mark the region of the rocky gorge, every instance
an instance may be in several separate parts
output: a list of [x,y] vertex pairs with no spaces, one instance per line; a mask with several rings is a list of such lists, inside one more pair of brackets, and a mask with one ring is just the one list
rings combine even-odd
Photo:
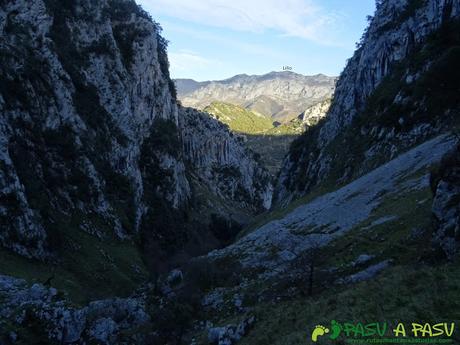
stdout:
[[[460,269],[458,258],[460,226],[458,67],[460,2],[456,0],[380,0],[359,45],[338,80],[332,101],[327,98],[335,81],[320,75],[314,81],[324,85],[312,107],[304,105],[307,91],[295,88],[292,105],[298,106],[296,121],[307,129],[291,146],[273,186],[273,178],[242,138],[211,114],[179,104],[175,83],[170,77],[166,43],[159,25],[132,0],[6,0],[0,2],[0,344],[148,344],[287,345],[310,343],[313,328],[333,321],[392,320],[447,320],[458,324]],[[192,93],[208,87],[220,89],[218,83],[187,82],[178,91]],[[259,91],[253,82],[258,77],[242,75],[227,82],[251,87],[250,97]],[[285,116],[281,110],[273,112],[274,118]],[[460,340],[456,331],[450,340]]]

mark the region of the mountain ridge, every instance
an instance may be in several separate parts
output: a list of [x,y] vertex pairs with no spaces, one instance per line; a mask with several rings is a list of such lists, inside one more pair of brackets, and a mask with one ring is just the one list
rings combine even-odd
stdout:
[[235,79],[251,77],[252,78],[259,78],[270,75],[293,75],[307,77],[311,77],[338,78],[337,76],[331,76],[323,73],[319,73],[308,75],[299,73],[292,71],[276,71],[275,70],[262,74],[252,74],[242,73],[226,78],[222,79],[218,79],[206,80],[198,81],[192,78],[175,78],[174,81],[178,83],[178,88],[180,88],[180,84],[184,81],[190,81],[196,83],[202,83],[221,82],[230,80]]
[[206,81],[199,85],[195,83],[193,88],[186,86],[191,81],[179,79],[175,80],[179,99],[185,105],[197,108],[203,109],[214,101],[229,102],[272,117],[276,120],[289,121],[297,116],[310,106],[332,97],[336,78],[320,74],[312,76],[306,76],[290,71],[273,71],[262,75],[252,75],[242,74],[218,81]]

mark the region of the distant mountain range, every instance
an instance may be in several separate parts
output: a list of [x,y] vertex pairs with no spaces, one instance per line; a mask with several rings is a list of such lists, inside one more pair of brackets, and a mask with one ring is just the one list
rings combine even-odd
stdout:
[[273,72],[263,75],[251,75],[241,74],[222,81],[208,81],[198,82],[191,79],[175,79],[178,96],[183,105],[202,110],[229,127],[230,130],[244,137],[247,146],[260,155],[261,160],[272,176],[276,175],[292,141],[303,132],[306,127],[314,125],[327,114],[335,87],[336,78],[320,74],[313,76],[306,76],[288,71],[283,72]]
[[337,78],[320,74],[312,76],[306,76],[288,71],[283,72],[272,72],[262,75],[250,75],[242,74],[220,81],[208,81],[198,82],[191,79],[175,79],[179,99],[183,105],[203,109],[216,101],[234,104],[270,117],[275,121],[288,122],[296,117],[307,109],[316,104],[331,98],[334,91]]

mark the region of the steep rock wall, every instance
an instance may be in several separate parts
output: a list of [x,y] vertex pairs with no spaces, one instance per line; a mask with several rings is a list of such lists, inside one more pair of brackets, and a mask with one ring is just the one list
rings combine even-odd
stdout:
[[241,208],[247,208],[260,211],[270,208],[271,204],[272,190],[269,176],[266,170],[261,168],[254,160],[253,153],[244,146],[241,138],[228,131],[228,127],[206,114],[190,108],[182,108],[179,119],[185,160],[192,166],[193,173],[200,177],[201,181],[218,195],[226,196],[239,204]]
[[[446,71],[452,71],[458,56],[458,19],[460,12],[460,2],[456,0],[408,0],[402,1],[384,0],[378,2],[376,12],[355,53],[340,76],[331,107],[325,119],[294,143],[280,173],[276,188],[275,203],[282,205],[297,197],[303,196],[321,183],[342,184],[359,176],[432,136],[449,128],[456,119],[455,91],[458,87],[457,76]],[[440,89],[434,94],[429,91],[432,86]]]
[[[16,0],[2,3],[0,9],[0,113],[0,201],[0,245],[28,257],[46,259],[57,248],[62,248],[66,232],[71,230],[84,231],[101,238],[127,238],[141,230],[149,236],[163,237],[152,220],[161,216],[161,209],[177,212],[187,207],[193,197],[182,147],[182,131],[189,131],[180,120],[174,85],[169,76],[166,42],[160,35],[161,28],[131,0],[71,1],[44,0],[32,1]],[[271,185],[255,186],[255,169],[244,172],[241,184],[249,190],[257,190],[248,200],[249,204],[260,203],[255,195],[269,193]],[[208,159],[206,149],[187,153],[187,164],[197,164]],[[252,157],[241,149],[235,140],[225,152],[230,157],[236,149],[238,160],[250,161]],[[168,236],[172,239],[186,237],[185,230],[178,226],[180,234],[169,231]],[[234,195],[222,190],[218,197],[233,200]],[[218,128],[218,135],[225,135],[225,128]],[[218,160],[214,163],[227,165],[226,160]]]

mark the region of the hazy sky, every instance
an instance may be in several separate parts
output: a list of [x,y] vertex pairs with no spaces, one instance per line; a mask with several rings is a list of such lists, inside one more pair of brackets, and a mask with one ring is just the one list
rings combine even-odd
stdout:
[[224,79],[237,74],[263,74],[272,71],[282,70],[283,66],[291,66],[294,72],[310,75],[321,73],[329,75],[338,75],[345,65],[347,59],[352,56],[355,46],[367,24],[366,16],[374,13],[375,0],[177,0],[136,0],[163,28],[163,34],[169,41],[169,55],[172,78],[191,78],[199,81]]

